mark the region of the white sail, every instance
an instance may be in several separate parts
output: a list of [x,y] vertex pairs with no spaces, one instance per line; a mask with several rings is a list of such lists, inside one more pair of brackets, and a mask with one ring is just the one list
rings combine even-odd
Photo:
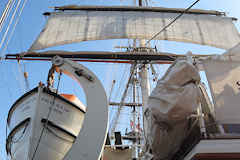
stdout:
[[[180,14],[178,13],[158,12],[153,10],[149,11],[143,10],[128,10],[116,11],[103,10],[99,11],[93,10],[80,10],[76,12],[63,12],[51,13],[46,24],[46,25],[37,39],[30,48],[30,50],[38,50],[54,46],[67,44],[91,40],[118,39],[124,38],[141,39],[149,39]],[[167,40],[185,42],[193,43],[212,46],[225,49],[229,49],[238,43],[240,39],[238,32],[233,23],[233,18],[203,14],[185,14],[166,30],[159,35],[156,39],[161,40]]]
[[228,56],[234,58],[236,60],[237,57],[239,61],[240,60],[239,56],[240,58],[240,43],[237,44],[237,45],[232,48],[228,50],[224,53],[223,54],[224,56]]
[[240,77],[239,79],[240,71],[240,65],[239,61],[232,60],[228,57],[224,56],[219,56],[219,57],[206,60],[203,62],[205,71],[206,71],[207,78],[209,82],[213,96],[215,105],[215,109],[216,119],[220,124],[239,124],[240,122],[240,118],[239,114],[240,110],[239,104],[240,90]]

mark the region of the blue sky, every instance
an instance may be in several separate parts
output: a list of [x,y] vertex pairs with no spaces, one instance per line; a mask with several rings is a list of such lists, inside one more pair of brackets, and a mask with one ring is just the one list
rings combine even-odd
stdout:
[[[7,53],[16,53],[26,51],[42,29],[46,20],[41,14],[47,11],[52,11],[49,7],[70,4],[79,4],[88,5],[92,4],[99,5],[105,5],[132,4],[132,1],[128,0],[85,0],[74,0],[69,3],[70,0],[57,1],[51,0],[36,0],[32,1],[28,1],[22,15],[14,35],[5,53],[0,49],[0,55],[4,55]],[[0,117],[0,159],[6,159],[5,146],[5,129],[7,113],[9,109],[16,99],[20,97],[24,92],[24,80],[18,65],[15,61],[2,61],[0,64],[0,81],[1,79],[0,88],[0,98],[1,102]],[[190,50],[194,53],[202,53],[206,54],[213,53],[222,53],[224,50],[208,47],[203,47],[198,45],[194,45],[172,42],[161,41],[160,43],[157,43],[158,47],[161,51],[164,51],[183,54]],[[113,76],[116,80],[122,77],[114,72],[116,69],[120,73],[126,70],[124,65],[109,64],[83,63],[86,65],[98,75],[105,86],[107,90],[109,90]],[[232,16],[240,19],[240,13],[239,11],[240,1],[236,0],[202,0],[193,8],[209,9],[218,10],[227,12],[229,16]],[[39,81],[45,82],[48,70],[50,66],[49,62],[31,62],[27,61],[20,64],[22,71],[25,67],[29,75],[30,88],[35,87]],[[123,45],[128,41],[120,40],[115,40],[111,41],[107,41],[91,42],[83,42],[78,44],[61,47],[57,47],[57,49],[78,50],[114,50],[113,47],[120,44]],[[177,8],[186,8],[195,1],[193,0],[153,0],[153,4],[159,6]],[[66,84],[61,84],[61,92],[69,91],[78,95],[82,95],[81,90],[78,89],[77,85],[72,83],[74,82],[65,77]],[[1,0],[0,7],[0,12],[1,14],[8,0]],[[238,21],[236,24],[238,29],[240,29]],[[0,40],[4,34],[0,33]],[[118,97],[115,92],[114,96]],[[112,76],[109,75],[109,71]]]

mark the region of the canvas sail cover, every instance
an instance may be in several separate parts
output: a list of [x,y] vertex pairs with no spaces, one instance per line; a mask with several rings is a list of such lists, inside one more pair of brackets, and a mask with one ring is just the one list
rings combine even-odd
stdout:
[[[87,10],[82,10],[74,12],[63,12],[51,13],[44,28],[37,39],[30,48],[30,51],[39,50],[50,47],[60,45],[92,40],[117,39],[125,38],[132,39],[150,39],[176,17],[180,13],[174,13],[150,11],[143,11],[139,10],[135,11],[127,11],[126,9],[121,11]],[[167,40],[193,43],[221,48],[228,49],[237,44],[240,40],[238,32],[233,23],[233,19],[225,17],[202,14],[185,14],[167,29],[155,38],[161,40]]]
[[[208,59],[203,61],[203,63],[207,78],[210,85],[215,105],[215,112],[216,120],[221,124],[239,124],[240,122],[240,115],[239,117],[240,109],[240,76],[239,78],[240,72],[240,61],[234,59],[234,56],[228,57],[230,56],[219,56],[217,57]],[[240,49],[239,52],[240,54]]]
[[146,148],[152,150],[153,158],[154,160],[171,159],[179,148],[181,144],[188,134],[189,132],[189,123],[188,119],[190,115],[194,113],[199,105],[200,101],[200,91],[197,84],[200,82],[200,77],[196,68],[190,63],[184,60],[178,60],[169,68],[163,78],[158,81],[157,85],[154,89],[149,98],[148,103],[148,107],[145,112],[145,118],[147,122],[147,131],[144,132],[147,133]]

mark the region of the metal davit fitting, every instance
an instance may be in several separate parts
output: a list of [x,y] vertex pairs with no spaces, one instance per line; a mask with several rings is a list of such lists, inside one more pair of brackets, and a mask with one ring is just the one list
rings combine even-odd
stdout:
[[105,141],[107,136],[108,122],[108,118],[107,97],[105,91],[99,79],[90,71],[82,65],[67,59],[64,59],[56,55],[52,60],[53,65],[56,66],[56,70],[66,74],[77,81],[82,87],[85,93],[87,102],[87,113],[86,111],[84,122],[80,132],[71,148],[65,156],[63,160],[96,160],[100,159],[104,146]]

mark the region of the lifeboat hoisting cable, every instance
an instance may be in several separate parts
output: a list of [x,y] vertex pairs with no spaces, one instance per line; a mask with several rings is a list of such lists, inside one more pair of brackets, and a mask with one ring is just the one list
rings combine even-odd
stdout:
[[[47,115],[46,122],[44,124],[40,134],[40,138],[39,138],[35,149],[32,157],[31,160],[34,160],[36,154],[40,144],[43,134],[48,125],[50,116],[52,111],[52,107],[50,107]],[[49,71],[48,78],[48,88],[49,86],[49,79],[51,78],[49,78],[50,76],[53,81],[54,76],[54,72],[56,67],[53,65]],[[58,94],[60,83],[62,72],[60,72],[58,77],[58,81],[57,85],[56,94]],[[54,95],[53,99],[52,106],[54,106],[56,98]],[[50,85],[52,86],[54,81],[53,82],[52,80]]]

